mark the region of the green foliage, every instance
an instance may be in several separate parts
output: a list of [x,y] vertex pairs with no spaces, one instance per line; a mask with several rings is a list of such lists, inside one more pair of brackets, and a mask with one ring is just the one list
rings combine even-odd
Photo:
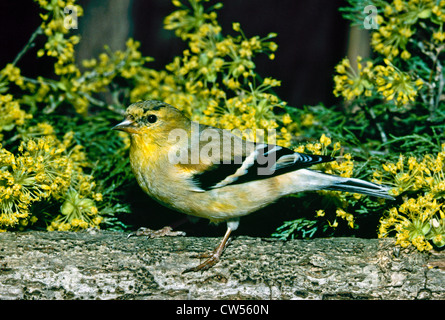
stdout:
[[297,220],[288,221],[284,222],[283,225],[277,228],[277,232],[272,234],[273,237],[276,237],[282,240],[290,239],[294,239],[295,234],[301,234],[301,238],[313,238],[318,228],[314,225],[318,222],[317,221],[305,219],[306,218],[295,219]]

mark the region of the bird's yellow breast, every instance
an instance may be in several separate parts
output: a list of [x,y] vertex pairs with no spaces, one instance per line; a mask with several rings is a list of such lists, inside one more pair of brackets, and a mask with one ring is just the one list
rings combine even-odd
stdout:
[[276,199],[277,195],[269,188],[272,184],[263,180],[257,182],[233,185],[199,192],[197,187],[191,183],[193,172],[197,170],[197,166],[174,165],[168,162],[168,150],[162,149],[159,145],[147,143],[139,136],[134,136],[132,140],[130,151],[130,159],[132,170],[141,188],[150,196],[162,204],[177,211],[187,214],[209,219],[213,222],[218,222],[248,214],[265,206]]

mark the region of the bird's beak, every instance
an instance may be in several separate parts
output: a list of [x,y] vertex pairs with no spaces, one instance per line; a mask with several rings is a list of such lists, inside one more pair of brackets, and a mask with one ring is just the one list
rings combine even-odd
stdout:
[[133,121],[126,119],[112,128],[112,130],[118,130],[130,133],[136,133],[137,129],[137,128],[135,125],[134,121]]

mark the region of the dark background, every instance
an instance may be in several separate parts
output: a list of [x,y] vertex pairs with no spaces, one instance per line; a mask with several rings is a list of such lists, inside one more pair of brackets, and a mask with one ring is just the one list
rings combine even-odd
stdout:
[[[332,94],[334,66],[346,55],[353,56],[357,54],[366,55],[369,51],[366,34],[350,27],[348,21],[343,19],[338,9],[347,5],[346,1],[338,0],[283,0],[269,1],[247,0],[220,1],[225,5],[218,12],[218,19],[223,28],[223,33],[232,33],[232,22],[239,22],[247,38],[257,35],[264,36],[274,31],[279,36],[274,40],[278,45],[274,60],[269,60],[267,56],[258,56],[255,60],[257,71],[262,77],[272,77],[282,81],[282,86],[276,89],[278,96],[292,106],[297,107],[322,103],[328,107],[338,102]],[[130,36],[141,42],[141,50],[143,55],[154,57],[155,61],[150,66],[160,70],[186,47],[185,43],[175,37],[174,32],[163,29],[163,19],[176,8],[167,0],[82,0],[77,2],[84,8],[84,16],[79,17],[79,29],[73,32],[79,33],[82,38],[76,49],[78,61],[98,56],[106,43],[114,50],[124,49],[126,41]],[[27,42],[32,33],[40,25],[39,9],[37,4],[30,0],[9,0],[0,2],[0,68],[11,62]],[[143,225],[156,229],[164,224],[179,224],[184,215],[172,213],[153,202],[137,188],[132,195],[133,204],[141,215],[137,219],[133,215],[127,222],[136,226]],[[275,212],[282,211],[281,206],[285,202],[281,201],[258,213],[245,217],[242,221],[239,233],[251,235],[269,235],[282,223],[283,219],[291,220],[297,218],[292,216],[276,219]],[[23,74],[28,76],[45,75],[52,70],[52,61],[36,60],[37,47],[28,52],[18,64]],[[222,225],[217,228],[209,227],[206,220],[195,224],[182,224],[179,228],[196,235],[221,234],[226,227]],[[298,202],[286,202],[286,206],[298,206]],[[45,41],[42,36],[38,45]]]

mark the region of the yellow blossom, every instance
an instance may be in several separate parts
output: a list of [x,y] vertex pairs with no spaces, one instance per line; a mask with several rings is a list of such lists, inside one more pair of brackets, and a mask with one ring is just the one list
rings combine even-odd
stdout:
[[373,64],[369,61],[362,65],[360,55],[357,59],[358,72],[352,68],[349,59],[345,58],[335,67],[338,74],[334,76],[335,87],[334,92],[335,96],[343,96],[347,100],[352,100],[362,95],[363,94],[367,96],[371,95],[373,74],[372,68]]
[[375,67],[376,77],[377,91],[381,93],[386,100],[392,101],[399,106],[415,101],[418,90],[422,88],[423,82],[421,79],[414,79],[408,74],[394,67],[394,65],[387,59],[385,59],[386,66],[379,65]]
[[379,237],[385,237],[392,231],[396,231],[396,243],[403,247],[407,247],[411,244],[416,247],[419,251],[427,251],[433,249],[429,241],[431,241],[439,246],[445,245],[445,242],[442,241],[445,234],[445,219],[439,215],[442,210],[443,203],[438,203],[431,193],[428,193],[423,196],[419,196],[417,199],[411,198],[407,198],[403,204],[398,208],[391,208],[386,216],[381,219],[381,225],[379,229]]

